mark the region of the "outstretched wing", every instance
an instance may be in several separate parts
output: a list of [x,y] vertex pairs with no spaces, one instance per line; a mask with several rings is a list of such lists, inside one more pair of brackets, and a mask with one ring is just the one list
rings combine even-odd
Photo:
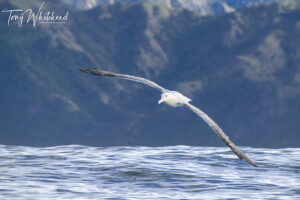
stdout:
[[130,75],[123,74],[119,74],[107,71],[96,69],[80,69],[80,71],[89,73],[94,74],[100,76],[105,76],[119,78],[134,81],[138,82],[143,83],[159,90],[162,92],[167,92],[168,90],[160,86],[154,82],[147,79]]
[[188,103],[189,104],[186,104],[187,107],[194,112],[204,120],[218,135],[231,149],[241,160],[244,160],[250,164],[256,167],[258,166],[248,158],[233,142],[231,142],[229,138],[217,124],[205,113],[196,107]]

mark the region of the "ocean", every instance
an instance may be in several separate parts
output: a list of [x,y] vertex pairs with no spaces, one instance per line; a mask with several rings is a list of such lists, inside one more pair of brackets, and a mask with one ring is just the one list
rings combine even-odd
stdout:
[[239,160],[227,147],[203,147],[181,146],[151,147],[92,147],[76,145],[70,145],[38,148],[34,147],[0,145],[0,199],[18,200],[37,199],[90,199],[107,199],[111,200],[132,199],[157,199],[161,200],[182,199],[300,199],[300,148],[293,148],[273,149],[242,147],[243,151],[254,161],[258,164],[257,168]]

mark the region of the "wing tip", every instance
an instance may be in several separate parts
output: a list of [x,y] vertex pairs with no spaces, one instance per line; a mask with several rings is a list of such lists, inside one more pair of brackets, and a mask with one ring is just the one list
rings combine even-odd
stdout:
[[248,160],[244,160],[253,166],[256,167],[258,167],[258,165],[249,159],[246,159]]
[[243,153],[242,153],[241,157],[239,154],[238,156],[240,159],[245,161],[251,165],[255,167],[258,167],[258,165],[252,161]]
[[84,72],[89,73],[93,70],[89,69],[86,69],[82,68],[78,70],[82,71],[80,72]]
[[245,155],[245,152],[244,154],[242,150],[241,150],[235,145],[231,142],[228,144],[226,143],[236,155],[237,155],[240,160],[243,160],[251,165],[255,167],[258,167],[256,163],[255,163]]
[[78,69],[82,72],[90,73],[92,74],[100,76],[104,76],[115,77],[118,75],[114,73],[109,71],[106,71],[98,69],[88,69],[80,68],[82,69]]
[[82,68],[80,69],[78,69],[82,72],[88,73],[100,76],[104,76],[107,75],[107,72],[102,70],[96,69],[90,69],[84,68],[86,69]]

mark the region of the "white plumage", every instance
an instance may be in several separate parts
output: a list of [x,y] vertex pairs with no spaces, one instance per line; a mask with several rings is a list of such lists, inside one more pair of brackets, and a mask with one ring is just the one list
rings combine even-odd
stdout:
[[176,91],[168,91],[170,92],[165,92],[161,94],[161,98],[158,103],[160,103],[159,104],[163,102],[173,107],[182,106],[187,104],[192,100],[187,97]]

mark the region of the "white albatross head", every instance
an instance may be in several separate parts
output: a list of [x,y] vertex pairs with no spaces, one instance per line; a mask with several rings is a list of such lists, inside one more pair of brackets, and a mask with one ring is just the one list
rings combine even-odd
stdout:
[[170,106],[174,107],[181,106],[188,104],[188,103],[192,100],[187,97],[176,91],[169,91],[161,94],[161,98],[158,102],[158,104],[165,103]]

